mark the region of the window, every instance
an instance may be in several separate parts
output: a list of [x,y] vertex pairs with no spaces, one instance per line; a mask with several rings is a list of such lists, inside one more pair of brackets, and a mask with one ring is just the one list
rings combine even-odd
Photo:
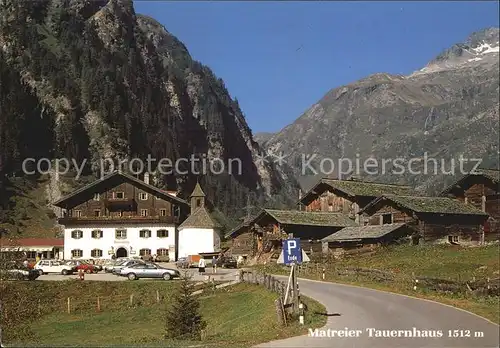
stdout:
[[150,238],[151,236],[151,231],[149,230],[140,230],[139,232],[140,238]]
[[97,239],[99,239],[103,237],[103,231],[101,230],[94,230],[91,232],[92,238]]
[[123,217],[123,211],[119,211],[118,213],[117,211],[117,216],[119,217]]
[[157,237],[160,238],[164,238],[168,237],[168,230],[158,230],[157,233]]
[[196,207],[200,207],[201,205],[201,199],[197,198],[199,199],[196,199]]
[[100,249],[95,249],[91,250],[91,257],[98,258],[102,257],[103,255],[103,251]]
[[148,194],[146,193],[141,193],[143,192],[139,193],[139,199],[142,200],[147,200],[148,198]]
[[393,220],[392,219],[392,214],[383,214],[382,217],[382,224],[392,224]]
[[100,217],[101,215],[101,211],[99,209],[95,209],[97,210],[94,210],[94,216],[96,217]]
[[157,249],[157,256],[165,256],[169,255],[168,250],[169,249],[161,248],[159,249]]
[[83,256],[83,251],[80,249],[73,249],[75,250],[71,250],[71,253],[72,257],[78,258]]
[[127,237],[127,231],[124,229],[117,229],[115,232],[115,238],[118,239],[126,239]]
[[77,217],[81,217],[82,215],[80,210],[75,210],[74,212],[74,216]]
[[27,251],[26,254],[28,259],[35,259],[36,257],[36,252],[34,251]]
[[79,230],[75,230],[71,232],[71,237],[74,239],[79,239],[83,238],[83,231]]
[[160,209],[160,216],[167,216],[166,211],[167,213],[166,209]]
[[141,216],[145,217],[148,216],[148,210],[146,209],[141,209]]
[[114,192],[113,194],[113,198],[116,199],[124,199],[125,195],[124,196],[124,192]]
[[454,236],[450,236],[452,235],[448,236],[448,241],[453,244],[455,243],[459,243],[459,236],[453,235]]
[[151,255],[151,250],[149,249],[140,249],[140,253],[139,251],[140,256]]
[[174,206],[174,216],[176,217],[180,217],[180,207],[178,206]]
[[94,202],[95,201],[99,201],[100,199],[100,195],[99,193],[95,193],[93,197]]

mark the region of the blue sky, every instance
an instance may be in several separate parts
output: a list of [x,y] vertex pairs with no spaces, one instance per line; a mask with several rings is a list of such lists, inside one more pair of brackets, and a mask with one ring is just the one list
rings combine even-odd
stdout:
[[248,122],[254,133],[265,131],[275,132],[291,123],[331,89],[349,83],[377,72],[386,72],[396,74],[408,74],[421,68],[443,50],[455,43],[463,41],[470,33],[488,27],[499,25],[499,6],[497,1],[485,2],[406,2],[291,2],[231,2],[227,1],[215,2],[180,2],[141,1],[135,0],[136,13],[146,14],[156,19],[185,44],[193,58],[210,67],[218,77],[223,79],[232,97],[237,97]]

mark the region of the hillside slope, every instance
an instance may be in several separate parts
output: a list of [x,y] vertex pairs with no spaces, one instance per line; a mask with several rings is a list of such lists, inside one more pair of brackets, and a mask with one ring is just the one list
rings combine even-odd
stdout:
[[[407,161],[412,158],[422,158],[426,152],[428,157],[437,158],[439,167],[443,158],[447,172],[451,167],[451,159],[455,159],[457,168],[459,156],[483,159],[482,167],[497,167],[499,152],[499,68],[499,28],[491,28],[473,34],[464,42],[455,45],[438,56],[424,68],[408,76],[382,74],[376,74],[351,84],[333,89],[294,122],[266,140],[265,145],[269,151],[284,152],[300,180],[310,187],[312,171],[307,171],[305,178],[301,172],[302,155],[318,155],[313,162],[318,170],[322,158],[333,158],[335,166],[339,158],[360,159],[361,167],[365,158],[374,157],[378,162],[379,173],[372,175],[362,171],[356,175],[372,180],[410,183],[425,191],[434,192],[444,187],[452,180],[452,176],[443,174],[434,175],[433,164],[429,164],[430,175],[411,175],[381,174],[381,159],[403,158]],[[422,162],[414,164],[415,171],[422,170]],[[328,175],[331,167],[325,161],[324,169]]]
[[[221,174],[195,175],[189,167],[188,174],[163,175],[157,172],[153,179],[157,186],[180,190],[180,196],[187,196],[199,177],[210,200],[225,214],[236,217],[244,214],[243,206],[249,193],[253,193],[254,203],[279,205],[286,204],[295,185],[295,180],[273,164],[256,161],[256,156],[263,151],[254,140],[237,101],[231,97],[223,82],[207,67],[192,59],[186,47],[153,18],[136,14],[131,0],[87,1],[65,0],[23,1],[5,0],[0,5],[0,176],[22,175],[22,161],[27,158],[66,158],[84,165],[85,176],[99,177],[102,161],[108,159],[117,164],[119,160],[137,158],[146,161],[149,156],[157,161],[165,157],[173,162],[194,155],[210,159],[221,158],[227,169]],[[16,205],[8,198],[10,190],[2,193],[4,216]],[[53,201],[61,195],[61,187],[51,186],[46,200]],[[243,167],[239,174],[237,164],[229,176],[228,162],[239,158]],[[3,177],[0,191],[11,181]],[[76,181],[73,188],[84,183]]]

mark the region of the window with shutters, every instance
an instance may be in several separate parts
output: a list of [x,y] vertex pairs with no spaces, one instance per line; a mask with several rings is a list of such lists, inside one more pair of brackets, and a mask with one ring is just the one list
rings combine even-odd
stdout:
[[83,255],[83,251],[80,249],[74,249],[70,251],[72,252],[71,253],[72,257],[77,258],[82,257]]
[[168,235],[168,230],[158,230],[157,233],[157,237],[160,238],[167,238],[169,234]]
[[118,239],[126,239],[127,237],[127,230],[123,229],[117,229],[115,232],[115,238]]
[[139,251],[140,256],[151,255],[151,249],[150,249],[144,248],[146,249],[140,249],[140,253]]
[[91,252],[91,257],[98,258],[103,256],[103,251],[100,249],[93,249]]
[[97,239],[99,239],[103,237],[103,231],[101,230],[93,230],[92,233],[92,238]]
[[169,249],[163,248],[159,248],[161,249],[157,249],[157,255],[160,256],[165,256],[169,255],[168,250]]
[[140,230],[139,232],[140,238],[150,238],[151,236],[151,231],[149,230]]
[[83,231],[79,230],[75,230],[71,232],[71,237],[74,239],[79,239],[83,238]]

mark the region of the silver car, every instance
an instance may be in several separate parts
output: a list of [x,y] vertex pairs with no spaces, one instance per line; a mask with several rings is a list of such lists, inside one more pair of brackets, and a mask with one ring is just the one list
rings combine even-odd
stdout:
[[114,265],[112,269],[112,273],[115,274],[120,275],[120,271],[124,268],[126,268],[136,264],[144,264],[145,262],[141,260],[133,259],[131,260],[125,260]]
[[138,263],[121,269],[119,274],[122,276],[126,276],[129,280],[135,280],[141,278],[156,278],[160,279],[169,280],[175,278],[180,278],[181,274],[178,270],[166,268],[160,266],[153,263]]

